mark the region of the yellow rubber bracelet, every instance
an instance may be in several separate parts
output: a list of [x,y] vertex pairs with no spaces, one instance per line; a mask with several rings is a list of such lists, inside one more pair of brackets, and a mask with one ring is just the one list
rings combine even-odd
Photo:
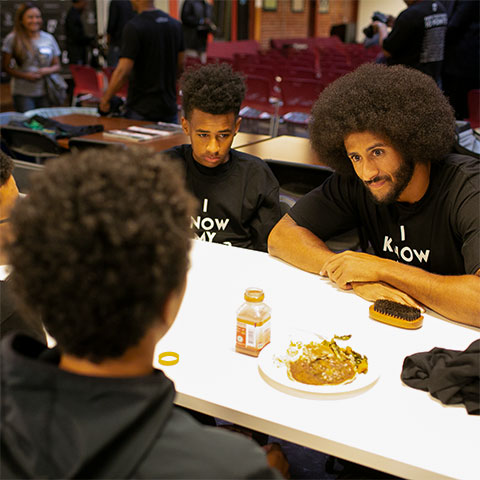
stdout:
[[166,366],[171,366],[177,364],[179,361],[179,354],[175,352],[164,352],[160,354],[159,355],[158,360],[161,365]]

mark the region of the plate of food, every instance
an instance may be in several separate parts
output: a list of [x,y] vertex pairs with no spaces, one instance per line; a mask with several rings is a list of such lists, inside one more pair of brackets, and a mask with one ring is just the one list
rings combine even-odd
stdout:
[[350,335],[335,335],[329,339],[315,333],[303,332],[293,332],[281,340],[268,345],[261,351],[258,361],[259,369],[270,379],[286,387],[310,393],[333,394],[349,392],[363,388],[375,382],[379,376],[378,364],[374,358],[370,358],[370,352]]

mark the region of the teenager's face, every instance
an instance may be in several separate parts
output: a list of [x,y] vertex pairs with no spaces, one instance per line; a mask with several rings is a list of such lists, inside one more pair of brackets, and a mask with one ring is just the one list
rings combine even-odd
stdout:
[[194,109],[189,120],[182,116],[182,126],[185,133],[190,136],[194,159],[201,165],[212,168],[229,161],[229,151],[235,136],[239,129],[241,118],[235,119],[234,112],[218,115],[209,114],[197,109]]
[[42,25],[42,18],[40,10],[37,8],[31,8],[27,10],[23,15],[21,23],[25,28],[28,32],[33,33],[38,32]]
[[393,147],[389,141],[371,132],[360,132],[350,134],[343,140],[347,154],[351,161],[357,175],[362,181],[376,203],[387,204],[397,201],[402,201],[402,194],[412,178],[414,167],[413,163],[404,159],[398,151]]

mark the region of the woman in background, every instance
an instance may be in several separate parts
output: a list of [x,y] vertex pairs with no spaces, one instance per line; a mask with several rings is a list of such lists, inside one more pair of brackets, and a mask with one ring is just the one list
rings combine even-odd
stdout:
[[33,3],[24,3],[17,9],[13,31],[7,35],[3,43],[2,50],[3,54],[2,63],[3,71],[7,72],[12,78],[11,88],[15,110],[19,112],[24,112],[32,109],[50,106],[45,85],[44,76],[60,71],[60,64],[59,60],[60,50],[55,38],[50,34],[41,30],[42,18],[40,10]]

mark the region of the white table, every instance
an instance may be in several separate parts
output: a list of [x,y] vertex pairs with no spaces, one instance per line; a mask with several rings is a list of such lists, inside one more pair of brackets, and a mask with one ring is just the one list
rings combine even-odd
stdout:
[[[192,252],[192,262],[185,298],[177,319],[170,331],[158,344],[156,353],[173,350],[180,354],[178,365],[161,368],[175,383],[177,391],[176,403],[308,447],[406,478],[446,478],[469,479],[477,478],[480,471],[479,451],[480,417],[467,415],[464,405],[445,406],[425,392],[405,386],[400,379],[404,356],[438,347],[463,350],[480,335],[479,330],[450,322],[431,312],[425,315],[423,327],[415,331],[404,330],[371,320],[368,315],[368,303],[350,292],[340,291],[327,280],[299,270],[263,253],[195,241]],[[272,306],[272,340],[290,327],[297,327],[322,333],[350,334],[370,344],[366,355],[382,367],[378,382],[363,390],[334,396],[303,393],[275,387],[259,374],[257,359],[234,352],[236,310],[243,300],[244,288],[257,285],[265,290],[265,302]]]

